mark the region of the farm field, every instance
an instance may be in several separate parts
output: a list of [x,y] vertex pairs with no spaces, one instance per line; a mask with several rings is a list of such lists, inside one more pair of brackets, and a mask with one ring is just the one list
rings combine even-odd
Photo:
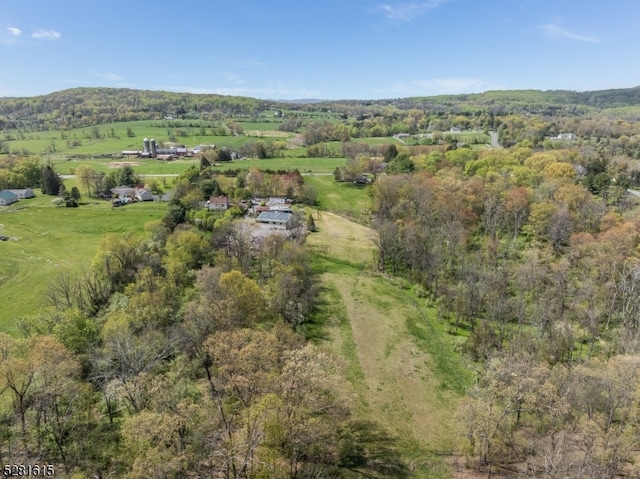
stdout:
[[[28,314],[45,304],[45,297],[49,283],[55,280],[57,274],[65,273],[76,274],[88,269],[100,240],[105,233],[143,232],[145,223],[160,218],[164,215],[166,204],[149,202],[129,205],[123,208],[113,209],[109,202],[89,202],[77,208],[57,208],[51,202],[52,197],[37,193],[36,198],[20,201],[9,207],[0,209],[0,234],[19,239],[0,242],[0,331],[15,333],[15,319]],[[65,182],[69,189],[71,182]]]
[[318,231],[306,239],[315,254],[315,268],[319,272],[322,289],[319,308],[316,314],[317,343],[343,359],[345,375],[352,388],[358,411],[362,418],[375,421],[391,433],[403,457],[410,465],[416,478],[451,478],[452,466],[434,453],[441,451],[452,451],[461,448],[456,442],[454,416],[457,402],[472,379],[467,366],[455,349],[452,339],[437,323],[434,311],[401,284],[373,273],[373,230],[328,212],[315,213]]
[[[200,120],[177,120],[173,121],[151,120],[143,121],[121,122],[74,129],[31,132],[6,131],[0,139],[9,151],[25,154],[43,154],[82,157],[82,156],[115,155],[124,150],[137,150],[142,149],[143,138],[154,138],[159,145],[170,141],[191,146],[203,144],[214,144],[221,147],[238,148],[247,143],[255,141],[261,137],[285,140],[296,135],[277,131],[279,123],[238,123],[247,134],[234,135],[220,122]],[[229,131],[223,136],[212,134],[212,129]]]
[[[184,159],[167,162],[151,159],[128,158],[108,159],[84,159],[80,160],[59,158],[53,161],[55,170],[61,175],[73,175],[78,165],[89,165],[97,171],[108,172],[124,164],[130,164],[138,174],[153,175],[177,175],[193,165],[198,165],[199,161],[192,159]],[[324,158],[284,157],[284,158],[235,160],[227,163],[220,163],[214,170],[221,171],[242,168],[257,168],[277,170],[284,170],[297,169],[303,173],[332,173],[336,167],[343,166],[346,160],[342,158]]]

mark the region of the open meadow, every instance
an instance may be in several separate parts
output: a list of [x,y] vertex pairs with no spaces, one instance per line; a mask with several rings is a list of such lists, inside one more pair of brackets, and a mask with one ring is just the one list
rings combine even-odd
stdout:
[[125,150],[141,150],[144,138],[154,138],[159,146],[167,142],[187,145],[191,147],[199,145],[215,145],[219,147],[238,148],[249,142],[253,142],[260,139],[278,139],[284,141],[294,138],[296,134],[277,131],[279,123],[252,123],[240,122],[236,123],[242,128],[243,134],[237,134],[232,131],[222,122],[199,120],[146,120],[142,121],[121,122],[66,130],[34,131],[6,130],[0,140],[7,151],[18,154],[42,154],[71,157],[109,156],[118,154]]
[[314,212],[318,231],[306,239],[314,254],[314,266],[319,275],[321,287],[320,303],[308,332],[322,348],[326,348],[340,358],[361,418],[375,421],[391,433],[416,478],[451,478],[451,465],[436,454],[460,449],[461,445],[456,438],[454,416],[458,401],[472,381],[469,368],[455,347],[454,339],[439,325],[434,311],[404,283],[373,273],[374,231],[329,212]]
[[38,191],[35,198],[20,201],[8,207],[0,208],[0,234],[12,239],[0,242],[0,331],[15,333],[15,319],[31,313],[46,304],[46,295],[49,285],[56,281],[56,276],[63,273],[78,274],[89,269],[98,244],[105,233],[143,232],[145,223],[161,218],[164,214],[167,204],[150,202],[132,204],[122,208],[112,208],[110,202],[82,201],[79,208],[59,208],[50,203],[53,197],[42,195]]

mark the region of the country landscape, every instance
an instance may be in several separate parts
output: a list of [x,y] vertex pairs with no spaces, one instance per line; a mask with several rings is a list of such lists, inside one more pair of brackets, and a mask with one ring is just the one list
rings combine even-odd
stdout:
[[43,475],[74,478],[493,478],[636,477],[640,472],[640,249],[640,88],[585,92],[520,90],[369,101],[278,102],[244,97],[106,88],[77,88],[34,97],[0,99],[0,455],[5,475]]

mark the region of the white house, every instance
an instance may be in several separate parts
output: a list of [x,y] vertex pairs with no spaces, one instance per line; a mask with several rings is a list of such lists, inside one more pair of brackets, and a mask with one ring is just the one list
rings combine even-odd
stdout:
[[221,195],[216,197],[212,197],[207,201],[206,206],[208,209],[213,210],[226,211],[230,206],[229,200],[227,196]]

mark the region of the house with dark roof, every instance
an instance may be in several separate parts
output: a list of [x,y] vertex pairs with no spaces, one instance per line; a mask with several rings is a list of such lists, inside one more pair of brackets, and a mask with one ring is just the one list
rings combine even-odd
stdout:
[[0,206],[5,206],[9,205],[18,201],[18,196],[14,193],[8,190],[3,190],[1,191],[0,192]]

